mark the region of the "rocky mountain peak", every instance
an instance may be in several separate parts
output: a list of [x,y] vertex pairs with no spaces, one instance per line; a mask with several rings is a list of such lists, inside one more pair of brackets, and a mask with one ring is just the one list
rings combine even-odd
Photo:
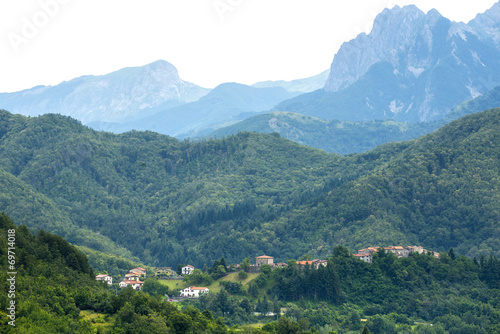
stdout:
[[[437,11],[433,11],[426,14],[413,5],[401,7],[396,6],[391,9],[386,9],[376,17],[372,30],[368,35],[362,34],[358,35],[354,40],[344,43],[334,58],[331,67],[330,75],[324,87],[326,91],[334,92],[347,87],[356,81],[367,72],[372,65],[378,62],[386,60],[392,62],[395,54],[399,50],[407,48],[415,44],[415,40],[426,26],[428,31],[442,16]],[[424,32],[427,40],[431,39],[429,32]]]
[[128,67],[102,76],[84,76],[56,86],[31,89],[21,92],[6,94],[0,94],[0,107],[22,114],[34,116],[47,113],[58,113],[76,118],[84,123],[99,121],[112,122],[118,122],[133,117],[140,117],[144,110],[157,107],[167,102],[173,104],[192,102],[205,95],[209,90],[195,85],[181,79],[175,66],[165,60],[159,60],[140,67]]
[[483,38],[489,38],[493,40],[497,46],[500,46],[500,1],[495,3],[492,7],[483,13],[478,15],[472,20],[467,24],[472,28],[473,28],[477,35]]

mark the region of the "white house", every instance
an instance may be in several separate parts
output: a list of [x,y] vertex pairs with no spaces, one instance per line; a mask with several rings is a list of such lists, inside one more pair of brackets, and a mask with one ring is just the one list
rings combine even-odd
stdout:
[[182,267],[182,275],[190,275],[195,268],[194,266],[188,265],[184,267]]
[[119,283],[120,288],[124,288],[130,285],[133,289],[138,290],[139,290],[142,288],[143,282],[138,280],[126,280],[126,279]]
[[368,263],[372,263],[373,261],[373,256],[372,254],[368,254],[364,253],[365,254],[353,254],[353,256],[358,258]]
[[96,280],[103,281],[107,282],[108,285],[112,285],[112,276],[103,274],[96,276]]
[[183,297],[192,297],[197,298],[201,295],[205,294],[209,292],[209,289],[205,287],[196,287],[192,286],[181,290],[180,295]]

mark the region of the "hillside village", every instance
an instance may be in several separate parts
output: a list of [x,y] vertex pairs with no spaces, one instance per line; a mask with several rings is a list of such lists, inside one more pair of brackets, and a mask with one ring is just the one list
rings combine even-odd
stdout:
[[[360,250],[355,254],[351,255],[367,263],[372,263],[374,254],[382,250],[388,253],[393,253],[399,258],[404,258],[409,257],[411,253],[426,254],[431,255],[439,259],[439,253],[427,250],[420,246],[390,246],[388,247],[370,247]],[[170,267],[157,267],[154,271],[153,277],[162,280],[183,280],[185,276],[191,275],[196,268],[191,265],[186,265],[174,270]],[[141,267],[137,267],[130,270],[118,284],[121,289],[130,286],[135,290],[141,290],[144,283],[147,277],[147,270]],[[277,268],[286,268],[290,264],[281,262],[274,263],[274,257],[265,255],[255,257],[255,264],[251,264],[244,270],[250,273],[259,273],[262,266],[267,265],[272,269]],[[198,298],[202,295],[210,292],[209,288],[200,286],[190,286],[180,290],[179,296],[186,298]],[[305,260],[295,261],[296,268],[303,268],[307,267],[317,269],[321,266],[327,267],[328,260],[313,259],[315,260]],[[113,285],[113,276],[106,274],[99,274],[94,279],[105,282],[109,285]],[[242,269],[240,264],[226,266],[226,271],[241,271]],[[177,272],[180,268],[180,274]]]

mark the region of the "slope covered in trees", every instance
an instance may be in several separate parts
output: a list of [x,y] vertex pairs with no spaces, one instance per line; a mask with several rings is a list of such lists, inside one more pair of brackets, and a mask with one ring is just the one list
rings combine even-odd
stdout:
[[285,138],[308,146],[344,155],[369,151],[379,145],[390,142],[397,142],[414,139],[437,130],[447,123],[469,114],[480,112],[489,109],[500,107],[500,86],[488,92],[460,105],[442,119],[436,121],[415,123],[399,122],[392,120],[381,120],[357,122],[330,120],[288,112],[274,112],[253,116],[235,124],[220,128],[212,133],[212,137],[218,138],[235,134],[241,131],[247,131],[263,133],[271,133],[276,132]]
[[[324,244],[344,244],[353,249],[359,249],[369,245],[412,244],[422,244],[429,248],[440,251],[454,247],[462,254],[477,256],[481,253],[499,254],[498,244],[500,207],[499,194],[500,109],[496,109],[458,119],[438,131],[408,144],[408,147],[381,168],[319,196],[308,204],[296,209],[277,220],[290,228],[296,228],[301,236],[313,235],[310,227]],[[375,159],[386,151],[383,147],[365,154],[352,157],[362,164],[366,160]],[[316,241],[317,248],[323,246]]]
[[30,118],[0,112],[0,174],[2,182],[1,208],[19,222],[59,233],[73,243],[153,265],[162,266],[188,262],[200,267],[224,256],[230,264],[263,253],[275,256],[277,260],[295,258],[307,253],[321,258],[330,255],[335,245],[343,244],[354,250],[366,246],[384,246],[392,244],[418,244],[439,251],[454,247],[458,253],[474,256],[483,253],[498,253],[499,179],[500,114],[498,109],[469,116],[451,123],[440,130],[415,141],[385,145],[366,153],[343,157],[304,147],[274,135],[243,133],[223,139],[195,142],[181,141],[151,132],[132,132],[116,135],[94,131],[69,118],[53,115]]
[[[5,213],[0,213],[0,234],[7,237],[8,231],[16,237],[13,245],[7,243],[7,238],[0,238],[0,255],[2,271],[0,277],[4,283],[11,275],[7,271],[8,247],[15,248],[15,298],[8,297],[11,293],[10,285],[4,284],[0,285],[1,299],[0,297],[1,314],[0,325],[3,333],[103,333],[102,328],[95,327],[90,320],[82,319],[82,311],[92,312],[105,316],[107,333],[228,333],[222,318],[215,320],[210,313],[202,313],[190,307],[182,313],[172,304],[163,302],[144,293],[135,291],[131,288],[123,289],[117,294],[102,283],[95,280],[93,271],[85,255],[59,236],[42,231],[36,236],[31,234],[25,225],[16,227]],[[5,312],[11,300],[15,300],[15,319],[7,317]]]

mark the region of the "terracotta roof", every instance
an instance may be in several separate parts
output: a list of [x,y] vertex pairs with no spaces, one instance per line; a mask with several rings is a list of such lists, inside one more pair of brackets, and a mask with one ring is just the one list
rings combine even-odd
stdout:
[[190,287],[191,290],[205,290],[208,288],[204,287]]
[[186,267],[182,267],[184,268],[187,267],[194,268],[196,267],[189,265],[184,266]]
[[255,258],[257,259],[274,259],[274,257],[270,256],[262,255],[264,256],[259,256]]
[[124,280],[121,282],[128,284],[142,284],[145,282],[140,281],[128,280]]
[[97,275],[96,278],[102,278],[110,276],[111,275],[101,274],[99,275]]
[[296,264],[299,265],[305,265],[309,264],[310,265],[314,263],[314,261],[297,261]]

